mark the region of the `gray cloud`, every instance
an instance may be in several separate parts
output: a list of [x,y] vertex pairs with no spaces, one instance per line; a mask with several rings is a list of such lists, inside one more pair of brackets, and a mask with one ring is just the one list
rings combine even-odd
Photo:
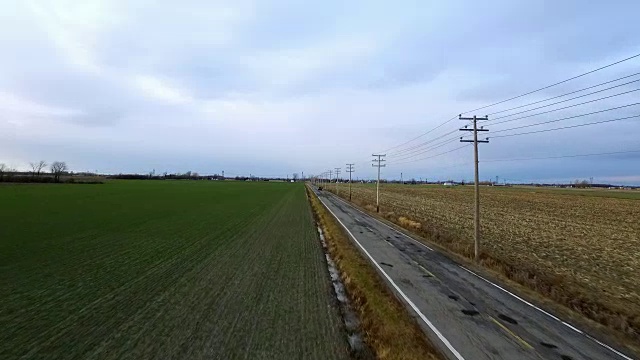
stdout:
[[[283,174],[304,171],[308,174],[355,161],[360,178],[373,175],[368,159],[371,152],[390,147],[414,137],[462,111],[479,107],[571,76],[640,51],[637,35],[640,25],[634,20],[640,5],[632,1],[586,4],[582,1],[521,3],[510,1],[474,2],[469,1],[329,2],[313,4],[290,1],[183,2],[180,6],[143,1],[91,1],[71,6],[65,2],[15,3],[0,15],[0,47],[10,56],[0,57],[0,66],[9,70],[0,73],[0,161],[20,167],[34,160],[54,155],[81,169],[103,169],[107,171],[183,171],[243,173]],[[538,157],[634,149],[640,122],[630,121],[529,136],[494,139],[480,150],[483,158]],[[553,179],[591,176],[634,182],[638,158],[632,155],[483,165],[482,176],[491,177]],[[471,178],[467,149],[426,160],[400,165],[390,156],[385,176],[398,177],[401,170],[406,176]],[[531,102],[640,71],[636,60],[492,109],[498,110]],[[515,122],[528,124],[638,101],[632,94],[590,105]],[[565,122],[569,125],[640,113],[632,108]],[[427,141],[460,125],[457,120],[411,144]],[[455,148],[454,143],[424,154],[429,156]]]

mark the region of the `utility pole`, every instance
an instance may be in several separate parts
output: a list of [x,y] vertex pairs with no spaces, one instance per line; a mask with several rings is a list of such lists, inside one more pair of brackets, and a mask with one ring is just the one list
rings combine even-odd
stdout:
[[474,216],[474,243],[475,261],[478,262],[480,255],[480,214],[479,191],[479,172],[478,147],[478,143],[489,143],[488,137],[486,140],[478,140],[477,132],[482,131],[490,131],[481,127],[479,130],[477,126],[477,121],[484,121],[488,120],[488,116],[482,117],[473,116],[472,118],[464,118],[459,114],[459,120],[469,121],[469,120],[473,121],[473,129],[468,129],[466,126],[459,131],[473,131],[473,140],[466,140],[460,139],[460,142],[473,142],[474,146],[474,162],[475,166],[474,177],[475,181],[474,188],[475,207]]
[[401,183],[404,184],[403,178],[403,174],[401,171]]
[[332,181],[332,177],[333,173],[332,170],[328,170],[329,176],[329,180],[327,186],[327,188]]
[[387,160],[382,159],[382,157],[386,157],[386,154],[372,154],[373,157],[377,157],[377,159],[373,159],[373,163],[372,166],[378,168],[377,177],[376,199],[376,210],[379,214],[379,195],[380,175],[380,169],[381,167],[385,167],[387,166],[381,163]]
[[336,194],[339,195],[339,190],[338,186],[340,171],[341,173],[341,168],[335,168],[336,178]]
[[352,181],[352,174],[355,170],[354,169],[354,165],[356,164],[350,163],[345,165],[347,166],[346,170],[349,174],[349,201],[353,200],[352,199],[351,185]]

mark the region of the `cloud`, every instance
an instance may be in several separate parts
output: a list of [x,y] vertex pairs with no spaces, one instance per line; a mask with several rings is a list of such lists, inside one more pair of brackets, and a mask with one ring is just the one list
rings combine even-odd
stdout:
[[145,96],[172,104],[176,104],[185,105],[193,102],[193,98],[183,90],[178,89],[165,81],[153,76],[145,75],[138,75],[133,77],[132,84],[133,86],[138,88]]
[[83,113],[77,109],[63,108],[36,103],[27,99],[21,98],[12,94],[0,92],[0,111],[6,114],[8,113],[14,116],[33,117],[71,117],[80,115]]
[[[640,6],[633,2],[584,5],[581,1],[521,3],[503,0],[480,3],[463,0],[444,2],[401,0],[393,3],[364,1],[345,2],[333,0],[317,4],[288,0],[270,1],[232,0],[169,2],[92,0],[80,2],[58,0],[17,2],[0,15],[0,48],[9,55],[0,59],[0,96],[0,139],[4,152],[18,163],[55,155],[73,166],[121,171],[211,171],[279,173],[296,172],[314,173],[353,161],[360,177],[373,175],[369,155],[417,136],[468,109],[480,107],[571,76],[640,51],[632,36],[640,27],[634,17]],[[480,150],[482,158],[528,157],[629,149],[634,146],[639,123],[631,121],[530,136],[494,139]],[[527,178],[574,177],[582,174],[623,176],[631,160],[622,158],[483,165],[481,174]],[[470,152],[460,150],[427,160],[395,166],[392,155],[384,176],[461,177],[472,175],[467,163]],[[493,111],[557,95],[637,71],[635,60],[497,107]],[[632,94],[597,103],[516,122],[523,125],[629,103],[635,99]],[[462,125],[456,119],[416,142],[429,140]],[[605,119],[604,115],[566,121],[566,125]],[[635,115],[638,109],[628,109],[611,116]],[[459,144],[452,142],[434,152],[451,150]],[[510,124],[489,127],[496,132]]]

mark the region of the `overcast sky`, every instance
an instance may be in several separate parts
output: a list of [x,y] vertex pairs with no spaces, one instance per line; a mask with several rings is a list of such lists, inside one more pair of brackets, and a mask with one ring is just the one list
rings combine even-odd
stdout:
[[[0,26],[0,162],[25,170],[31,160],[65,160],[72,170],[108,172],[185,172],[270,175],[313,174],[354,162],[358,178],[374,176],[369,156],[414,138],[457,114],[532,90],[607,64],[640,53],[640,2],[636,1],[294,1],[92,1],[1,1]],[[640,117],[628,120],[562,131],[492,139],[480,148],[480,160],[524,158],[639,150]],[[545,180],[589,179],[623,183],[640,183],[640,152],[605,156],[480,164],[482,179]],[[421,161],[406,162],[435,155],[460,146],[455,142],[406,160],[390,151],[383,177],[443,179],[472,179],[471,147]],[[479,111],[484,115],[640,72],[640,57],[527,97]],[[640,102],[640,91],[560,111],[487,128],[497,130]],[[640,105],[549,125],[545,128],[640,115]],[[433,139],[465,123],[455,120],[398,150]],[[563,104],[559,107],[640,88],[639,82]],[[639,75],[607,86],[638,80]]]

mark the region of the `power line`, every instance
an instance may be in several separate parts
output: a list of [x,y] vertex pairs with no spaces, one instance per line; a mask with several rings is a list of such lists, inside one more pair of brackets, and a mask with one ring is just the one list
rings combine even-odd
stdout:
[[453,117],[438,125],[432,129],[422,134],[403,143],[392,147],[385,150],[382,152],[388,152],[386,151],[392,150],[407,144],[424,136],[434,131],[457,118],[457,115]]
[[[640,57],[640,53],[609,64],[561,81],[530,91],[520,95],[516,96],[481,107],[463,112],[460,114],[465,114],[495,106],[504,103],[553,87],[576,79],[596,72],[613,66],[630,60],[635,58]],[[456,119],[457,115],[440,124],[430,130],[402,143],[389,148],[383,151],[386,152],[398,148],[429,134],[448,123]],[[607,83],[596,85],[597,86],[602,85]],[[622,78],[612,81],[615,81],[622,79]]]
[[397,161],[401,161],[404,160],[430,152],[441,147],[450,143],[455,142],[461,139],[457,134],[456,136],[443,141],[428,147],[429,148],[421,149],[422,151],[409,155],[407,154],[403,155],[399,158],[394,159]]
[[[635,89],[629,91],[608,96],[591,100],[584,102],[563,107],[550,110],[533,114],[528,115],[492,124],[493,125],[514,121],[526,118],[532,117],[549,113],[567,109],[603,100],[614,97],[619,96],[638,91],[640,91],[640,89]],[[505,117],[500,117],[487,121],[492,121],[501,118]]]
[[[557,121],[568,119],[576,118],[605,112],[619,109],[637,105],[640,104],[640,103],[633,103],[631,104],[625,105],[617,107],[601,110],[583,114],[573,116],[560,119]],[[509,119],[511,120],[506,120],[502,121],[492,124],[493,125],[497,125],[510,122],[517,120],[518,119]]]
[[549,98],[530,103],[495,112],[487,114],[488,116],[497,114],[529,106],[559,98],[584,91],[590,89],[604,85],[624,79],[635,76],[640,75],[640,72],[632,74],[609,81],[601,83],[588,87],[567,93]]
[[461,149],[472,145],[469,144],[468,144],[461,146],[448,151],[427,157],[404,162],[394,163],[389,164],[391,165],[398,165],[415,162],[429,159],[444,155]]
[[492,136],[492,138],[496,138],[516,136],[523,135],[538,133],[554,131],[572,128],[582,127],[587,126],[600,124],[612,122],[620,121],[628,119],[640,117],[640,115],[632,116],[600,121],[588,123],[569,126],[562,127],[535,131],[520,133],[500,135],[496,136]]
[[555,159],[568,158],[583,157],[598,156],[618,154],[635,153],[640,153],[640,150],[631,150],[627,151],[607,152],[601,153],[579,154],[571,155],[567,155],[547,157],[518,158],[506,159],[495,159],[485,160],[481,162],[498,162],[519,161],[540,160]]
[[[537,123],[520,126],[507,129],[501,129],[493,132],[496,133],[530,127],[547,124],[561,121],[571,119],[578,118],[599,113],[615,110],[632,106],[640,105],[640,101],[639,103],[635,103],[617,107],[612,108],[593,112],[577,115],[563,118],[546,121]],[[495,125],[500,123],[496,123]],[[500,122],[503,123],[505,122]]]
[[[603,89],[597,91],[571,98],[545,105],[530,109],[494,118],[493,120],[495,120],[520,114],[525,113],[543,108],[574,100],[580,98],[588,96],[605,91],[640,81],[640,79],[621,84],[611,87]],[[628,93],[627,91],[622,93],[615,95],[617,96],[622,95]],[[640,89],[634,89],[636,90],[628,91],[631,92],[636,91],[640,90]]]
[[412,152],[412,150],[414,150],[433,142],[446,136],[457,132],[458,131],[457,127],[456,129],[425,142],[416,145],[405,149],[400,150],[396,152],[392,152],[392,153],[388,155],[393,156],[399,155],[405,152]]
[[635,58],[640,57],[640,53],[632,56],[598,68],[567,79],[529,92],[516,96],[485,106],[471,110],[463,112],[462,114],[466,114],[487,108],[529,95],[552,87],[562,84],[581,77],[588,75],[607,68],[627,61]]

